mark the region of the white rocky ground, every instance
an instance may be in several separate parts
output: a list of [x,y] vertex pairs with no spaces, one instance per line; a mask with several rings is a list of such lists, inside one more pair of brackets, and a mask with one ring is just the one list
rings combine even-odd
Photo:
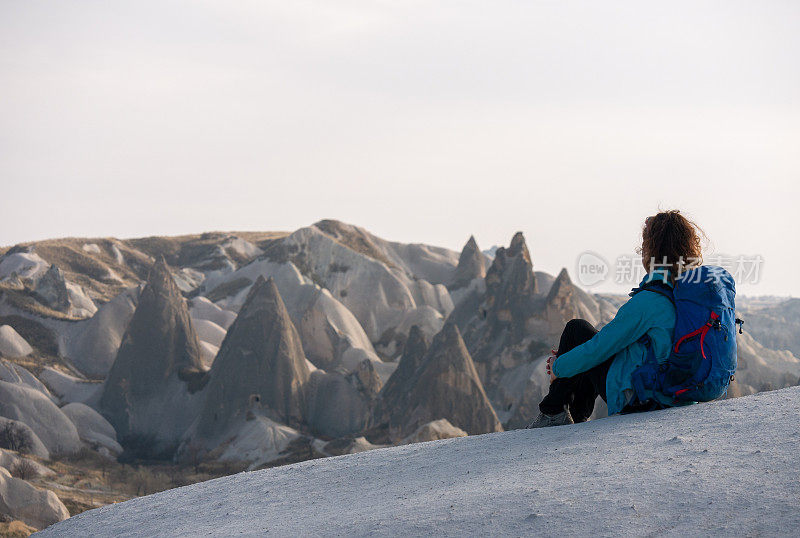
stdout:
[[645,414],[612,417],[582,424],[537,430],[522,430],[395,447],[230,476],[89,511],[46,529],[41,536],[108,536],[287,535],[480,535],[610,535],[633,536],[656,534],[665,536],[742,535],[790,535],[800,528],[800,453],[795,449],[800,439],[800,388],[795,387],[736,399]]

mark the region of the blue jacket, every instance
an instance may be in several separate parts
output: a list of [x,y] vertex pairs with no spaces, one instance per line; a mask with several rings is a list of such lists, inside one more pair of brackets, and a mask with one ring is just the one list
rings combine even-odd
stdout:
[[[554,361],[553,372],[556,377],[572,377],[602,363],[610,357],[614,357],[606,379],[607,402],[609,414],[619,413],[633,397],[632,374],[645,360],[647,349],[639,340],[645,333],[649,336],[657,362],[665,361],[669,355],[676,318],[675,309],[671,301],[663,295],[652,292],[640,292],[632,296],[618,311],[615,317],[590,340],[561,355]],[[646,275],[639,286],[656,279],[671,285],[663,271],[656,270]],[[673,400],[661,394],[652,394],[653,398],[666,404]]]

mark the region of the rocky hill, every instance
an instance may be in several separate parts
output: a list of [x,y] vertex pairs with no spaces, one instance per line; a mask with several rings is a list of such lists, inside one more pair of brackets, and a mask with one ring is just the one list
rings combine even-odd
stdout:
[[163,255],[153,266],[139,298],[138,304],[124,335],[116,358],[106,379],[97,405],[98,409],[112,424],[124,443],[147,445],[147,452],[153,454],[172,450],[192,418],[189,411],[203,380],[204,373],[198,340],[188,309],[165,261]]
[[502,431],[502,427],[485,393],[482,382],[456,325],[450,321],[434,338],[429,349],[425,352],[425,345],[418,330],[413,331],[409,338],[410,350],[387,384],[387,390],[381,394],[380,407],[376,406],[375,427],[386,426],[390,440],[397,442],[407,437],[424,425],[439,419],[445,419],[452,425],[470,434],[477,434]]
[[[273,280],[259,277],[252,287],[244,304],[232,325],[204,382],[205,386],[199,395],[202,400],[196,420],[184,437],[184,453],[188,447],[197,446],[208,452],[226,450],[240,442],[243,429],[251,436],[256,422],[262,418],[265,428],[272,428],[275,423],[298,426],[304,423],[306,414],[306,394],[310,373],[299,337]],[[273,445],[265,442],[262,450],[267,453],[280,451]]]
[[800,388],[792,388],[741,398],[655,412],[613,417],[570,426],[484,435],[390,448],[237,475],[108,506],[82,514],[48,528],[41,536],[199,535],[203,534],[260,535],[291,533],[301,535],[530,535],[701,536],[734,535],[792,536],[800,524],[797,500],[800,495],[800,457],[794,448],[800,440],[796,417],[800,414]]

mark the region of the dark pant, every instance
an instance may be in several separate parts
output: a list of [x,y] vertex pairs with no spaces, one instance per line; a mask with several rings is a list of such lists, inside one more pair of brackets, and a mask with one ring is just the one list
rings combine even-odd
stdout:
[[[593,412],[595,401],[598,395],[606,402],[606,379],[613,357],[602,363],[585,372],[581,373],[569,378],[558,378],[551,383],[548,394],[544,397],[539,406],[541,412],[550,415],[561,413],[567,405],[574,422],[582,422],[587,420]],[[598,332],[590,323],[583,319],[573,319],[567,323],[562,333],[557,352],[559,356],[591,339]]]

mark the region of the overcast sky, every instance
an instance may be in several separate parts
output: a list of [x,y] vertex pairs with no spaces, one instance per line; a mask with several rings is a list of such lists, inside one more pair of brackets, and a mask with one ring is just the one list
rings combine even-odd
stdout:
[[643,219],[660,208],[681,208],[706,229],[716,254],[763,256],[759,284],[741,287],[748,294],[800,295],[799,209],[800,195],[800,2],[485,1],[266,1],[48,2],[0,1],[0,245],[60,236],[135,236],[190,233],[212,230],[290,230],[330,217],[357,224],[387,239],[428,243],[459,249],[472,233],[482,248],[507,243],[516,230],[524,231],[537,268],[555,273],[564,265],[573,273],[578,254],[589,249],[611,261],[634,252]]

